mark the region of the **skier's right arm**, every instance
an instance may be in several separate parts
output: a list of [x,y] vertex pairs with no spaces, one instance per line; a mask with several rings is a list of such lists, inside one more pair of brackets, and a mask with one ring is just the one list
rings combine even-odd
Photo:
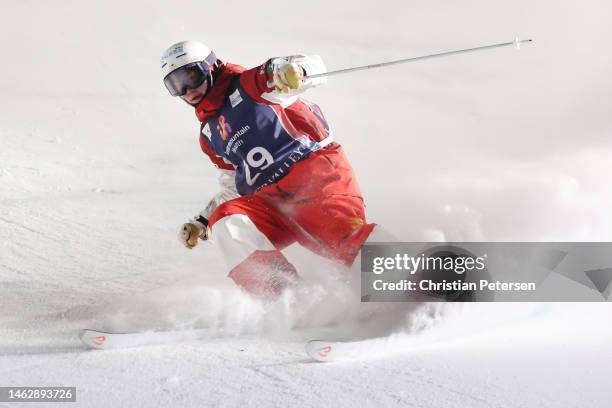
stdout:
[[199,141],[201,149],[210,159],[215,167],[220,170],[219,181],[221,189],[209,202],[205,209],[192,219],[182,225],[178,234],[179,241],[185,246],[190,249],[196,246],[200,240],[208,240],[208,220],[216,208],[224,202],[239,196],[236,190],[235,181],[235,166],[213,151],[208,142],[209,141],[207,133],[204,127],[200,135]]
[[219,182],[221,189],[209,202],[205,209],[186,223],[182,225],[178,235],[180,242],[190,250],[197,245],[200,240],[208,240],[208,220],[217,207],[223,203],[239,196],[235,186],[234,178],[235,172],[232,170],[224,170],[220,170]]

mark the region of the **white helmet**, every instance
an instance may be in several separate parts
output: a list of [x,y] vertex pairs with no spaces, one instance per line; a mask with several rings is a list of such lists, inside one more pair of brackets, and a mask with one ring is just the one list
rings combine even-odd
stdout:
[[[178,96],[184,94],[186,90],[192,87],[197,83],[198,87],[205,79],[211,80],[211,68],[217,60],[215,55],[205,44],[195,41],[181,41],[171,46],[162,54],[161,61],[161,72],[163,81],[171,95]],[[197,78],[194,83],[193,67],[201,72],[202,76]],[[187,75],[179,69],[184,67],[192,69],[192,73]]]

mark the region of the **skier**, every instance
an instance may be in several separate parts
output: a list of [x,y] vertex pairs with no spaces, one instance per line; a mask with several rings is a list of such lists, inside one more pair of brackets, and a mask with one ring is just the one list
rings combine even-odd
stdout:
[[306,76],[327,71],[319,56],[295,55],[270,59],[260,66],[250,69],[222,61],[204,44],[194,41],[182,41],[168,48],[161,57],[161,71],[164,84],[172,96],[178,96],[194,108],[201,125],[199,139],[201,149],[220,170],[221,192],[215,196],[201,213],[180,228],[179,239],[189,249],[195,247],[199,240],[215,239],[228,263],[230,278],[239,286],[256,295],[277,294],[297,279],[297,271],[280,251],[295,242],[315,253],[351,266],[375,225],[366,222],[363,200],[355,175],[340,145],[333,140],[331,129],[318,106],[298,97],[303,91],[327,82],[325,77],[308,80]]

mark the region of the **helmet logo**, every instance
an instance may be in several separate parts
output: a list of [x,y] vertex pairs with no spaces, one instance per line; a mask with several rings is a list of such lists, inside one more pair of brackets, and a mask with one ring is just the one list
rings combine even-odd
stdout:
[[169,52],[168,57],[170,57],[176,54],[184,52],[183,51],[183,47],[182,45],[178,45]]

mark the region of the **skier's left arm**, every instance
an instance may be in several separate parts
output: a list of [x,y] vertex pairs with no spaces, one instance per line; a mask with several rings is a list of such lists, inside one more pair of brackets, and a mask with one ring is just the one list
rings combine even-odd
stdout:
[[320,56],[316,55],[307,56],[300,54],[291,56],[271,58],[262,65],[243,72],[240,77],[240,83],[250,97],[260,103],[269,104],[281,104],[286,106],[294,102],[298,95],[313,87],[326,83],[327,77],[311,78],[305,76],[326,73],[326,68]]

